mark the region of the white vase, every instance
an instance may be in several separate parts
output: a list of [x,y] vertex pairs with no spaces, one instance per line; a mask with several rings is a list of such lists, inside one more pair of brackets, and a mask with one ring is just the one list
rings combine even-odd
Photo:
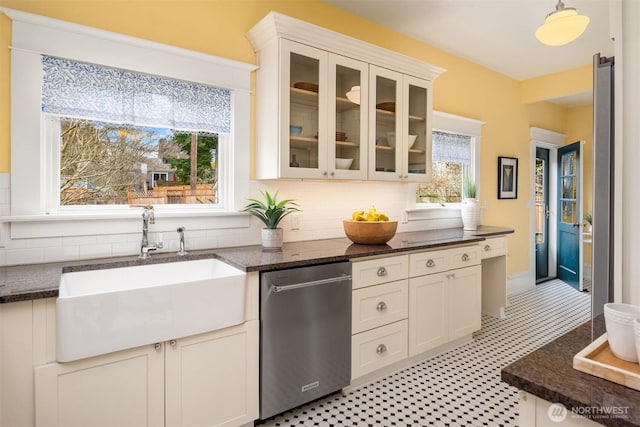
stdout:
[[461,214],[463,225],[463,230],[477,230],[480,223],[480,207],[477,199],[463,199],[461,206]]
[[263,228],[261,236],[262,236],[262,247],[266,249],[278,249],[282,247],[283,241],[283,229],[281,228],[271,229],[267,228]]

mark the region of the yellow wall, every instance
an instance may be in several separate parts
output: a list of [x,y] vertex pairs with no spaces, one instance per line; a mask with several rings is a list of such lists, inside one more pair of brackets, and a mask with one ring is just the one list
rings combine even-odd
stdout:
[[593,69],[592,65],[585,66],[552,74],[538,77],[520,82],[520,90],[521,102],[526,103],[532,103],[567,95],[571,95],[591,91],[593,86]]
[[[244,34],[269,11],[274,10],[446,68],[447,72],[438,78],[434,86],[434,106],[437,110],[486,121],[483,131],[480,172],[482,176],[480,191],[481,200],[488,202],[488,209],[484,213],[484,223],[515,228],[516,232],[510,239],[509,273],[528,271],[530,246],[527,200],[529,196],[530,152],[529,125],[562,132],[566,129],[567,110],[550,103],[523,104],[520,82],[407,37],[316,0],[221,0],[199,1],[125,1],[88,0],[78,1],[52,0],[0,0],[1,6],[30,12],[250,63],[255,63],[255,55]],[[497,160],[498,156],[518,157],[520,161],[518,200],[497,200]],[[0,14],[0,92],[6,94],[9,86],[9,51],[5,46],[10,45],[9,20]],[[0,98],[0,172],[9,172],[9,97]]]
[[[583,174],[583,213],[592,213],[593,189],[593,106],[589,105],[569,108],[568,110],[565,134],[567,135],[566,142],[571,143],[581,140],[586,143],[582,146]],[[591,256],[590,247],[585,245],[584,260],[585,264],[591,264]]]

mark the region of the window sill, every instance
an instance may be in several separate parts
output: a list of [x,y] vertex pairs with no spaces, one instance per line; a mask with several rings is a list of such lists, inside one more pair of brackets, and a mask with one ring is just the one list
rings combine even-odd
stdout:
[[407,221],[440,220],[446,220],[459,219],[461,218],[460,211],[460,204],[448,204],[444,206],[436,204],[418,204],[415,208],[406,210]]
[[[141,211],[137,210],[122,211],[114,210],[105,212],[91,212],[61,213],[45,215],[17,215],[0,217],[1,222],[10,223],[10,239],[105,235],[118,234],[139,233],[141,229]],[[155,223],[152,227],[154,232],[174,231],[178,226],[183,226],[190,230],[246,228],[250,227],[250,215],[241,212],[221,211],[168,211],[156,210],[155,215]]]

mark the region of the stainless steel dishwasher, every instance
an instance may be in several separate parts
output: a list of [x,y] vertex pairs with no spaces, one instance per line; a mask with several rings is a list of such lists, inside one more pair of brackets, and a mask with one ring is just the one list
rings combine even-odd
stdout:
[[328,264],[261,273],[260,318],[260,418],[265,419],[341,389],[350,383],[351,367],[351,262],[341,262]]

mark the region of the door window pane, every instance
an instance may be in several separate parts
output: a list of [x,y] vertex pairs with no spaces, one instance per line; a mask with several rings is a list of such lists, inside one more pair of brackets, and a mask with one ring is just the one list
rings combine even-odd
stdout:
[[395,133],[396,125],[395,103],[397,87],[397,81],[380,76],[376,76],[376,81],[376,148],[375,171],[395,172],[396,146],[401,140]]
[[537,158],[536,163],[535,197],[535,209],[536,231],[535,237],[536,239],[536,244],[543,244],[545,240],[544,231],[545,218],[544,193],[544,174],[546,163],[543,159]]

